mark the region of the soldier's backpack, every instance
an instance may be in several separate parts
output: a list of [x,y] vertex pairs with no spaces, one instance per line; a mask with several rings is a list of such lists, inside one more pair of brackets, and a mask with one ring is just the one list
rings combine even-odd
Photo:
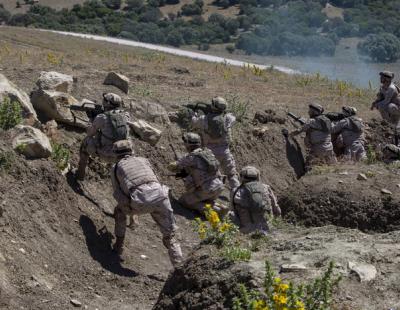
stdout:
[[248,203],[248,207],[250,211],[257,211],[262,212],[260,211],[265,211],[269,208],[270,204],[270,202],[265,195],[265,188],[261,182],[257,181],[251,181],[253,182],[248,182],[242,185],[241,187],[245,189],[243,192],[244,195],[242,199]]
[[347,118],[349,119],[350,130],[354,132],[358,133],[362,132],[363,128],[363,124],[362,123],[359,119],[352,117]]
[[314,118],[318,121],[319,127],[320,128],[313,128],[319,130],[323,132],[328,132],[330,133],[332,129],[332,125],[330,119],[323,115],[321,115]]
[[111,125],[112,129],[112,137],[106,137],[114,142],[128,139],[127,121],[126,117],[124,113],[118,110],[113,110],[105,113]]
[[205,168],[200,167],[198,168],[206,171],[210,173],[215,173],[218,171],[219,167],[219,163],[212,151],[206,148],[205,148],[200,151],[194,153],[195,156],[201,159],[202,163],[203,163]]
[[206,132],[211,138],[216,139],[224,137],[227,135],[228,131],[225,120],[225,114],[216,114],[212,113],[214,114],[208,114],[207,116],[208,128]]

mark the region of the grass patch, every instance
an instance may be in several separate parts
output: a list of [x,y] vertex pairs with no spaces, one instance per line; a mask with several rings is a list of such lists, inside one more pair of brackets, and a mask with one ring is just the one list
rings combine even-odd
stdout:
[[11,151],[1,151],[0,154],[0,171],[3,172],[9,172],[12,167],[15,163],[16,159],[15,158],[15,153]]
[[67,148],[60,144],[54,143],[52,143],[52,147],[53,151],[51,157],[51,159],[55,162],[58,169],[62,171],[63,170],[65,170],[68,166],[69,161],[70,157],[70,152]]
[[21,115],[22,111],[21,107],[19,103],[15,101],[11,101],[10,98],[6,97],[0,105],[0,126],[3,130],[7,130],[12,128],[21,123],[22,121],[22,117]]

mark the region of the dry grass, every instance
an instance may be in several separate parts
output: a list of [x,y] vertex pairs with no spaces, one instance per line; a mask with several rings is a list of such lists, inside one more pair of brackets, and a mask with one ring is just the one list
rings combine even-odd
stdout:
[[[40,0],[39,3],[41,5],[48,6],[50,7],[58,10],[64,8],[71,8],[76,4],[81,4],[85,2],[87,0]],[[18,0],[21,4],[21,8],[16,8],[16,4],[17,0],[1,0],[0,3],[4,5],[5,8],[9,11],[14,14],[17,13],[22,13],[26,12],[29,8],[30,6],[24,4],[24,0]]]
[[336,17],[339,17],[343,19],[343,15],[344,9],[337,7],[334,6],[328,3],[327,3],[326,7],[321,11],[326,14],[328,18],[332,19]]
[[[290,110],[298,115],[306,115],[307,104],[313,101],[318,101],[329,111],[337,111],[344,105],[354,105],[360,112],[361,117],[370,118],[369,104],[374,98],[374,91],[359,89],[341,81],[331,81],[319,75],[303,76],[292,76],[273,71],[256,72],[250,68],[242,68],[204,62],[141,49],[121,46],[41,32],[31,29],[21,29],[4,27],[0,33],[0,65],[2,72],[28,92],[32,89],[40,70],[54,70],[75,75],[82,86],[78,90],[78,96],[95,98],[100,96],[99,87],[108,71],[115,70],[127,75],[132,80],[132,89],[130,97],[149,99],[159,101],[170,111],[174,105],[200,99],[206,100],[216,95],[228,96],[236,95],[242,100],[250,102],[249,111],[271,108],[280,111]],[[190,74],[179,74],[174,71],[173,67],[184,67],[190,69]]]

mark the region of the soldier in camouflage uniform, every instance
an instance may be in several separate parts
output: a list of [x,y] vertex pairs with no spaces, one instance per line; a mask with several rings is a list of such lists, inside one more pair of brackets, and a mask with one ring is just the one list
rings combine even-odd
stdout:
[[149,213],[158,225],[163,237],[163,243],[168,250],[171,262],[175,266],[182,261],[182,254],[180,246],[175,237],[177,228],[173,212],[168,195],[169,191],[168,187],[160,183],[149,162],[146,158],[134,156],[130,142],[127,140],[122,140],[115,143],[113,149],[118,161],[113,166],[111,172],[111,178],[114,191],[113,195],[118,203],[114,211],[116,240],[113,249],[118,255],[122,255],[128,216]]
[[389,122],[394,128],[394,141],[397,146],[400,142],[400,99],[399,94],[400,90],[393,82],[394,74],[388,71],[380,72],[381,86],[379,93],[377,95],[377,99],[372,103],[371,110],[376,108],[380,113],[383,119]]
[[168,168],[172,171],[178,173],[184,171],[187,176],[184,179],[186,191],[180,198],[179,201],[184,207],[198,211],[203,213],[205,204],[208,203],[212,205],[214,209],[221,214],[223,214],[227,211],[225,206],[215,204],[215,202],[224,189],[224,185],[222,181],[222,177],[218,169],[219,165],[218,161],[214,155],[209,149],[201,147],[201,139],[199,135],[195,133],[186,133],[183,138],[185,145],[189,153],[176,161],[170,164]]
[[359,161],[367,157],[364,148],[364,125],[361,119],[355,116],[357,112],[356,108],[346,106],[342,108],[342,112],[345,118],[334,124],[332,130],[332,134],[336,135],[340,135],[340,140],[342,141],[344,149],[344,159],[347,160]]
[[230,113],[226,113],[227,103],[225,99],[221,97],[216,97],[212,99],[211,106],[211,111],[205,115],[193,115],[191,121],[192,129],[199,132],[203,141],[203,145],[212,151],[220,163],[222,172],[227,176],[231,192],[240,185],[240,184],[234,158],[229,148],[231,140],[231,129],[236,120],[235,116]]
[[332,164],[337,162],[333,149],[331,138],[332,125],[330,120],[326,116],[322,115],[324,111],[323,107],[317,104],[309,104],[309,114],[310,118],[301,128],[290,133],[291,138],[303,132],[306,132],[305,143],[306,147],[309,148],[309,153],[306,159],[305,168],[306,172],[310,170],[312,165],[320,163]]
[[233,198],[234,213],[233,218],[233,223],[238,223],[241,232],[248,233],[258,232],[266,235],[268,231],[267,214],[272,212],[273,215],[280,216],[281,212],[277,199],[272,190],[268,185],[264,184],[260,181],[260,173],[258,169],[252,166],[247,166],[241,170],[240,175],[242,184],[236,189]]
[[80,153],[80,158],[76,175],[77,180],[83,180],[85,176],[86,168],[90,156],[96,156],[107,162],[115,162],[116,158],[112,150],[114,142],[121,140],[128,139],[129,133],[128,125],[129,117],[129,113],[118,109],[122,106],[123,102],[120,96],[112,93],[103,94],[103,105],[106,112],[97,115],[90,127],[87,130],[87,135],[81,144]]
[[382,151],[383,156],[383,160],[386,164],[399,163],[400,161],[400,147],[397,146],[393,144],[388,144],[386,145],[385,145]]

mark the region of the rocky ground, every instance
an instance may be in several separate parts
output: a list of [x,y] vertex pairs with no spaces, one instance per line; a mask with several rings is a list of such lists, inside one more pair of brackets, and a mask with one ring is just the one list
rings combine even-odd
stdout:
[[[388,167],[381,164],[348,166],[321,167],[298,180],[302,172],[302,141],[285,140],[281,133],[282,128],[294,129],[294,125],[284,114],[289,110],[300,115],[305,115],[309,101],[318,99],[329,110],[335,111],[347,103],[356,106],[368,124],[368,140],[373,147],[388,139],[386,127],[369,110],[368,105],[374,96],[374,90],[362,90],[317,76],[310,77],[290,76],[273,71],[258,72],[250,68],[234,68],[104,43],[88,41],[25,29],[0,28],[0,72],[27,94],[38,88],[35,84],[42,71],[56,71],[75,77],[68,94],[80,102],[83,98],[100,101],[102,92],[114,91],[123,97],[133,118],[139,117],[163,132],[155,147],[135,136],[136,153],[149,157],[162,181],[172,188],[172,196],[177,197],[182,190],[182,183],[169,175],[165,167],[174,158],[169,143],[182,153],[179,126],[168,121],[167,112],[175,111],[180,105],[197,100],[208,100],[216,94],[224,96],[233,104],[233,113],[244,116],[235,128],[232,147],[239,167],[251,163],[261,168],[263,179],[277,192],[286,222],[277,222],[271,235],[253,255],[249,263],[229,264],[208,247],[197,247],[198,242],[191,225],[194,214],[184,211],[175,203],[180,238],[187,261],[168,278],[171,267],[156,226],[148,216],[141,217],[139,227],[128,232],[124,263],[117,261],[110,251],[113,237],[113,219],[108,215],[114,206],[107,166],[97,161],[91,162],[83,193],[69,175],[63,175],[50,158],[31,160],[15,153],[11,146],[15,129],[0,133],[1,163],[12,163],[2,166],[0,174],[0,309],[67,309],[75,300],[88,309],[149,309],[156,305],[156,309],[217,309],[229,307],[237,282],[250,282],[256,285],[263,273],[263,262],[267,258],[277,271],[282,264],[303,264],[307,269],[300,274],[286,274],[282,276],[300,281],[320,273],[332,259],[338,263],[336,272],[345,275],[335,298],[335,309],[400,309],[398,226],[399,179],[397,166]],[[53,143],[58,143],[71,150],[70,166],[76,166],[80,141],[84,138],[83,130],[58,121],[58,129],[53,132],[45,129],[47,118],[39,111],[36,126],[47,133]],[[119,72],[130,79],[128,95],[113,86],[102,85],[109,71]],[[350,271],[349,262],[364,264],[376,271],[374,279],[364,282]]]

